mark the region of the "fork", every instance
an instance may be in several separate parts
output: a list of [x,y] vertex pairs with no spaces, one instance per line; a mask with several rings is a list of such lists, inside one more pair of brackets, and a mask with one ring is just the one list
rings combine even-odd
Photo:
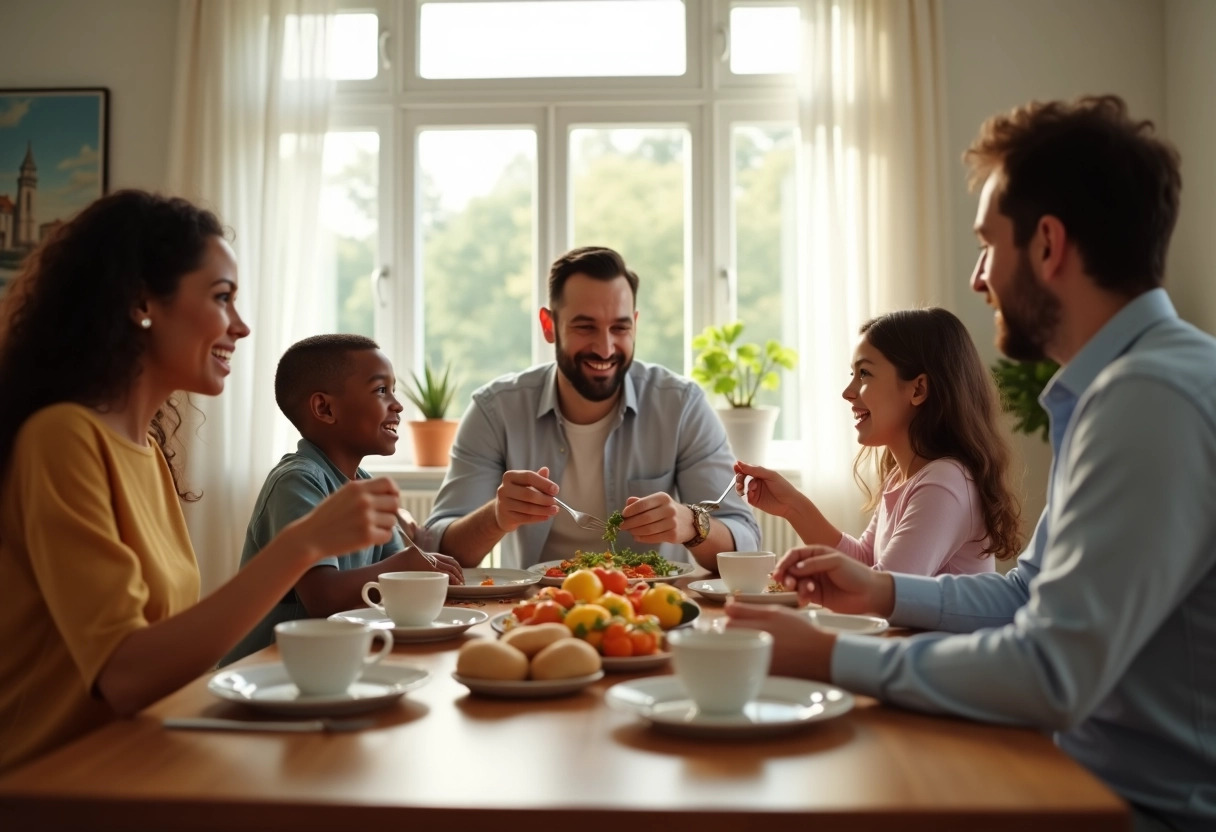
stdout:
[[575,524],[581,528],[592,531],[603,531],[606,527],[606,523],[601,519],[592,515],[576,510],[572,508],[555,497],[555,503],[568,512],[571,516]]
[[732,478],[731,482],[718,498],[713,501],[705,500],[694,504],[709,512],[713,512],[719,509],[721,503],[734,487],[736,481]]

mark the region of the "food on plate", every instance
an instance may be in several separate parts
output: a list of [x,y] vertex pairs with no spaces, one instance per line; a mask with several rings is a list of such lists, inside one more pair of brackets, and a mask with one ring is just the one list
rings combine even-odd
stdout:
[[603,539],[608,542],[610,551],[615,552],[615,542],[617,538],[619,527],[623,521],[623,516],[620,511],[616,511],[609,516],[606,522]]
[[619,584],[612,578],[599,578],[592,570],[580,570],[566,578],[578,595],[566,586],[545,588],[534,598],[518,604],[504,620],[503,627],[509,634],[547,626],[556,618],[571,635],[585,642],[604,656],[622,657],[651,655],[664,649],[663,631],[679,625],[697,614],[697,607],[688,601],[681,590],[669,584],[661,584],[651,587],[643,583],[625,585],[623,593],[604,591],[592,598],[589,589],[599,584],[602,588]]
[[768,593],[781,593],[789,591],[783,584],[775,580],[770,580],[764,591]]
[[594,673],[601,668],[602,663],[599,653],[586,642],[575,638],[568,637],[548,645],[533,657],[531,664],[531,677],[535,680],[553,680],[580,677]]
[[458,654],[456,670],[459,674],[470,678],[503,681],[523,681],[529,676],[529,658],[518,648],[500,641],[477,640],[464,644]]
[[480,586],[494,586],[495,582],[492,577],[488,577],[480,582]]
[[593,569],[597,567],[619,570],[628,578],[634,580],[669,576],[677,571],[677,566],[668,561],[653,550],[642,553],[637,553],[630,549],[623,549],[617,552],[599,552],[589,553],[578,550],[573,558],[561,561],[559,566],[550,567],[544,574],[548,577],[563,577],[583,569]]
[[570,631],[563,623],[546,623],[535,626],[519,627],[504,634],[500,642],[513,646],[522,652],[530,659],[542,650],[555,642],[572,637]]

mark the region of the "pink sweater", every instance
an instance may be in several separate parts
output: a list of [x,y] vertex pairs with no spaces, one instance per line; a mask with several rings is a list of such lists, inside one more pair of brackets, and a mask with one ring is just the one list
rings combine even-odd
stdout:
[[835,547],[853,558],[878,570],[925,575],[978,573],[995,571],[994,557],[981,557],[987,537],[977,489],[968,471],[956,460],[945,458],[930,462],[905,482],[886,488],[868,527],[859,540],[844,533]]

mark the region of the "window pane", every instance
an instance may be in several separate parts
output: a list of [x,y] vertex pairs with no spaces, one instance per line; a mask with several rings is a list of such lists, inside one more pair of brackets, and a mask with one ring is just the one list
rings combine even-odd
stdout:
[[687,130],[679,128],[597,128],[572,129],[570,147],[572,237],[575,246],[604,245],[619,251],[629,267],[639,275],[639,316],[635,358],[661,364],[683,374],[685,367],[684,295],[687,174],[690,138]]
[[335,16],[331,34],[329,64],[329,76],[336,80],[363,80],[375,78],[378,72],[379,45],[378,18],[375,13],[341,13]]
[[[797,225],[794,168],[796,130],[792,125],[738,125],[732,129],[733,187],[732,207],[738,293],[737,312],[745,327],[742,340],[762,344],[773,338],[788,347],[797,348],[797,302],[796,251]],[[780,387],[775,391],[760,391],[759,403],[782,407],[774,434],[776,439],[795,439],[798,435],[798,398],[796,373],[782,370]]]
[[453,376],[462,382],[454,406],[459,415],[475,388],[504,373],[520,371],[531,365],[531,331],[536,314],[534,228],[537,157],[536,133],[529,129],[431,130],[421,132],[418,143],[418,215],[422,238],[420,254],[426,358],[437,368],[451,360]]
[[686,59],[684,4],[678,0],[545,0],[530,2],[497,2],[428,2],[421,5],[419,35],[420,75],[430,79],[624,76],[679,76],[685,73]]
[[375,336],[371,277],[373,270],[379,266],[379,226],[378,201],[379,135],[375,132],[328,132],[324,145],[321,205],[322,250],[325,261],[331,264],[333,294],[319,308],[334,310],[334,319],[326,330]]
[[799,67],[800,47],[800,13],[796,6],[747,6],[732,8],[730,14],[730,71],[735,74],[783,74],[796,73]]

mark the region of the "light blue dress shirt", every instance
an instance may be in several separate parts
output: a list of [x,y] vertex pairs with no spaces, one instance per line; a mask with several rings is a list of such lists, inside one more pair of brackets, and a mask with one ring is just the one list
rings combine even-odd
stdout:
[[1179,320],[1164,289],[1140,295],[1112,318],[1052,380],[1039,400],[1050,415],[1053,456],[1047,503],[1030,544],[1008,575],[922,577],[895,575],[894,624],[964,634],[926,633],[906,639],[882,640],[841,636],[832,655],[832,675],[837,684],[905,707],[993,722],[1032,725],[1054,730],[1057,744],[1125,798],[1184,830],[1216,830],[1216,339]]
[[[634,361],[623,381],[622,406],[604,448],[604,483],[607,505],[623,509],[627,496],[643,497],[664,491],[684,503],[716,498],[733,477],[734,458],[721,423],[697,384],[660,366]],[[492,500],[506,470],[549,468],[549,479],[560,484],[568,459],[569,448],[559,416],[556,388],[556,364],[551,363],[499,378],[478,389],[463,417],[452,448],[450,466],[426,525],[439,541],[452,521],[465,516]],[[553,520],[521,526],[502,540],[503,565],[521,569],[538,562]],[[761,532],[750,508],[732,491],[714,516],[731,530],[737,551],[757,550]],[[689,562],[689,551],[679,544],[640,544],[622,530],[616,544],[641,551],[655,548],[670,562]]]

